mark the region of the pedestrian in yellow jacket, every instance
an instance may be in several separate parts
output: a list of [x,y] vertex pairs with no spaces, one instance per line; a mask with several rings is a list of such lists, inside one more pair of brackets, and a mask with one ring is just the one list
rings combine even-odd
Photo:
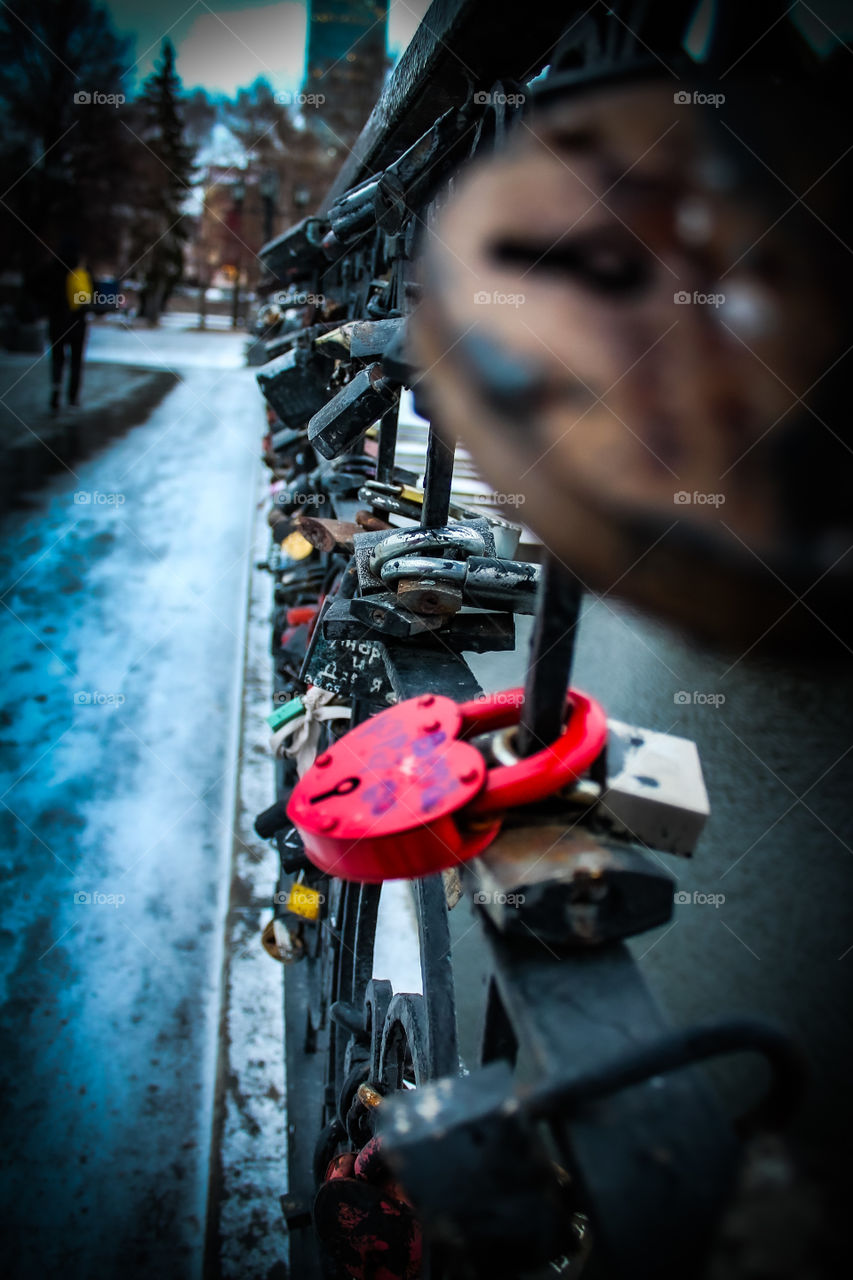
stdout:
[[88,311],[93,301],[93,282],[79,245],[72,238],[65,238],[48,271],[46,279],[46,297],[51,349],[51,368],[52,386],[50,408],[56,414],[60,406],[66,349],[69,355],[69,376],[67,394],[68,408],[78,408]]

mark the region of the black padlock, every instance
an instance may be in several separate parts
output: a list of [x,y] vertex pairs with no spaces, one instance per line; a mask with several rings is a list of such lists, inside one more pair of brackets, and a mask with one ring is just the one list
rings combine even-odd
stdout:
[[256,832],[261,839],[271,839],[283,828],[292,828],[286,813],[287,796],[272,805],[256,816],[253,826]]
[[321,242],[328,228],[324,220],[316,217],[307,217],[262,248],[259,257],[271,274],[281,279],[297,279],[307,277],[316,269],[324,264]]
[[275,833],[275,840],[279,855],[282,875],[292,875],[311,869],[311,865],[304,851],[304,847],[300,833],[289,823]]
[[313,416],[308,425],[309,439],[316,450],[327,459],[334,458],[349,448],[390,408],[397,403],[398,393],[383,373],[381,364],[375,363],[363,369]]
[[463,1247],[479,1257],[478,1275],[513,1276],[560,1255],[566,1247],[571,1225],[565,1194],[539,1136],[512,1102],[512,1070],[507,1062],[495,1061],[465,1077],[431,1081],[416,1090],[416,1105],[406,1093],[385,1098],[378,1118],[387,1161],[405,1189],[433,1242],[451,1253]]
[[309,348],[297,346],[270,361],[258,371],[257,380],[262,393],[286,427],[294,431],[301,430],[328,397],[327,385],[329,374],[329,364]]

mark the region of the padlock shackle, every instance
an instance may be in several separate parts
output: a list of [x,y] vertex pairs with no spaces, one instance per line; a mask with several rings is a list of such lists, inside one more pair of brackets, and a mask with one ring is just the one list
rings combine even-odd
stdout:
[[[534,803],[551,795],[577,778],[596,760],[606,743],[607,727],[605,712],[597,701],[573,688],[567,695],[566,706],[570,713],[563,732],[557,740],[539,752],[519,760],[517,764],[488,770],[484,788],[465,808],[465,816],[480,817],[491,816],[518,806]],[[459,738],[468,739],[482,733],[518,724],[520,711],[524,703],[524,689],[519,687],[460,705],[463,721]]]
[[468,740],[481,734],[499,730],[518,723],[520,710],[524,702],[524,691],[522,687],[487,695],[483,695],[479,698],[459,705],[459,709],[462,715],[462,724],[458,736],[462,740]]

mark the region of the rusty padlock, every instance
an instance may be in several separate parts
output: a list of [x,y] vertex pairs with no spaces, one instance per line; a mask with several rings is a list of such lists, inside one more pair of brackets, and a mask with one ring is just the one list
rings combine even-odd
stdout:
[[420,1225],[403,1189],[398,1184],[385,1163],[381,1138],[373,1137],[360,1152],[343,1152],[332,1159],[316,1195],[312,1213],[315,1230],[329,1259],[338,1265],[335,1273],[357,1280],[416,1280],[421,1275],[422,1241]]
[[520,688],[461,704],[433,693],[404,701],[378,714],[346,734],[306,772],[292,793],[286,812],[303,837],[306,854],[317,867],[338,878],[374,882],[398,878],[414,878],[438,872],[480,854],[497,835],[504,812],[551,796],[585,772],[603,750],[607,731],[604,711],[596,701],[573,689],[566,698],[568,716],[562,735],[547,748],[510,766],[487,767],[483,754],[467,739],[517,724],[525,698]]

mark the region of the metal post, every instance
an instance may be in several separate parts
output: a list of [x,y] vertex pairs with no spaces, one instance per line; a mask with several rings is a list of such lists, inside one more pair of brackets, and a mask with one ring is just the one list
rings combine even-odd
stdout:
[[237,328],[239,323],[240,299],[240,259],[238,255],[238,263],[232,291],[231,320],[231,324],[232,328]]
[[231,228],[236,240],[235,251],[236,259],[235,276],[233,284],[231,322],[233,328],[237,328],[239,321],[240,299],[240,279],[242,263],[242,248],[243,210],[247,189],[246,175],[248,170],[239,170],[238,176],[233,188],[233,204]]
[[548,553],[544,558],[534,628],[531,638],[525,686],[525,701],[514,745],[520,755],[527,756],[541,750],[559,737],[562,728],[566,693],[569,685],[581,596],[581,590],[577,580],[561,562]]
[[425,491],[422,518],[423,527],[431,528],[443,526],[448,522],[455,451],[455,443],[448,442],[431,423],[429,433],[424,484]]
[[264,243],[267,243],[273,239],[274,233],[274,223],[275,207],[274,202],[269,196],[263,196],[263,220],[264,228],[263,233]]
[[264,243],[268,243],[273,239],[277,197],[279,192],[279,176],[274,168],[267,168],[262,172],[259,182],[259,191],[262,199],[263,219],[263,233]]
[[396,447],[399,410],[399,400],[395,405],[391,407],[382,415],[380,422],[379,443],[376,470],[376,480],[383,483],[391,483],[393,476]]

